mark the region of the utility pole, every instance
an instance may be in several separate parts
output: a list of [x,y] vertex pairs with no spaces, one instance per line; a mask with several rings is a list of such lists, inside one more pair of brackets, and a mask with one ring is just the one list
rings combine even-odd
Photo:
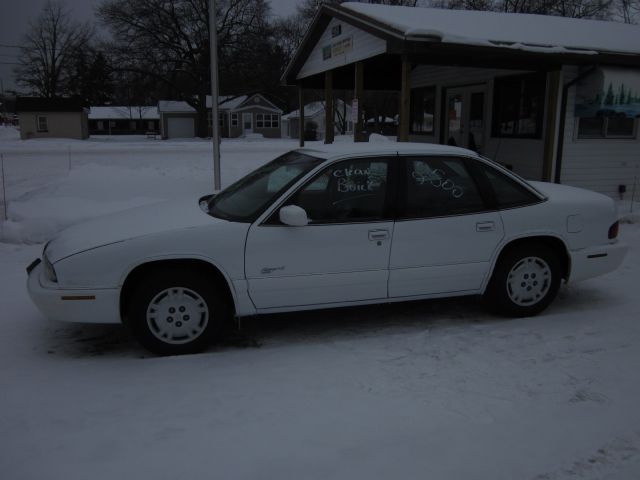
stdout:
[[220,134],[219,123],[218,100],[218,74],[217,51],[217,33],[215,7],[215,0],[209,0],[209,34],[210,46],[211,82],[212,114],[212,130],[213,152],[214,174],[214,190],[221,190],[220,167]]

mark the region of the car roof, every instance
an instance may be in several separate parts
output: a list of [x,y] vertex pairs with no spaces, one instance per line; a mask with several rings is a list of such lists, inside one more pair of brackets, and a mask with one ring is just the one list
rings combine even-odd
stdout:
[[453,146],[427,143],[420,143],[398,142],[391,141],[387,142],[374,142],[344,143],[322,144],[304,148],[297,149],[297,151],[312,156],[328,159],[341,158],[346,156],[391,155],[405,154],[444,155],[452,155],[477,157],[478,155],[473,151]]

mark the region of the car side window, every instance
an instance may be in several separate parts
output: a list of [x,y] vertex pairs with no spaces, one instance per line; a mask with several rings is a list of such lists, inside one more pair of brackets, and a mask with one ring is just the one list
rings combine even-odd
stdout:
[[342,161],[330,166],[315,177],[297,192],[287,201],[286,205],[297,205],[305,210],[312,224],[357,222],[381,220],[385,217],[389,165],[387,159],[373,158]]
[[406,157],[406,192],[403,218],[418,218],[439,217],[472,213],[486,210],[485,204],[480,194],[477,186],[461,158],[453,157]]
[[479,168],[488,181],[495,196],[498,208],[510,208],[527,205],[541,201],[538,197],[526,188],[497,170],[487,165],[478,163]]

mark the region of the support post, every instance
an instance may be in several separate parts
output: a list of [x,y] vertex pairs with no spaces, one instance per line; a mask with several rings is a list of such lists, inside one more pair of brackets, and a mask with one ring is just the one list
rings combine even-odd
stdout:
[[409,142],[409,129],[410,115],[409,111],[410,105],[410,77],[411,65],[408,59],[407,55],[403,55],[402,59],[401,74],[401,86],[399,104],[399,120],[397,140],[400,142]]
[[364,130],[363,113],[363,71],[363,62],[355,62],[355,73],[354,96],[357,106],[355,114],[355,118],[352,118],[354,125],[354,142],[362,142],[366,141],[363,131]]
[[330,70],[325,72],[325,135],[324,144],[332,144],[334,140],[334,112],[333,108],[334,104],[333,99],[333,78],[332,71]]
[[214,182],[214,190],[221,190],[220,146],[220,133],[218,107],[218,72],[217,49],[217,26],[215,14],[215,0],[209,0],[209,30],[210,52],[210,74],[212,101],[212,130],[213,152]]
[[301,148],[304,147],[304,131],[305,129],[304,98],[302,85],[298,87],[299,117],[299,123],[298,127],[299,139],[299,145]]
[[2,186],[2,195],[3,213],[3,217],[6,222],[8,219],[7,211],[6,188],[5,180],[4,163],[4,157],[2,153],[0,153],[0,174]]
[[559,118],[561,109],[560,100],[560,94],[562,87],[562,74],[561,70],[556,70],[548,73],[547,77],[548,91],[545,119],[545,131],[543,161],[542,176],[542,181],[552,181],[558,141],[558,122],[565,120]]

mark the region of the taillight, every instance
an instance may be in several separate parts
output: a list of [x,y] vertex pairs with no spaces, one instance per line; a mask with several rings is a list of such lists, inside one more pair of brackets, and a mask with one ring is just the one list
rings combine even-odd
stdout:
[[608,236],[609,239],[613,239],[617,238],[619,231],[619,222],[617,221],[609,227]]

